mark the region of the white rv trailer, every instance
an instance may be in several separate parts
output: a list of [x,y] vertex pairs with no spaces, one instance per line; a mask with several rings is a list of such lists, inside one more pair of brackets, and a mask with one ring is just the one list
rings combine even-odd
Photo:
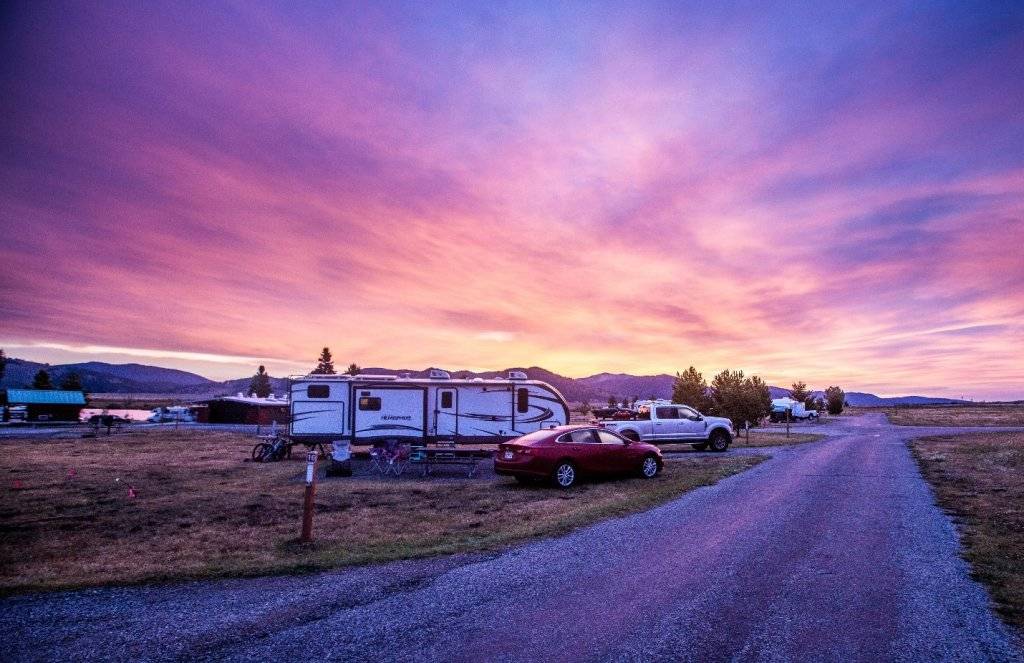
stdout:
[[541,381],[528,379],[525,373],[511,370],[507,378],[452,379],[447,372],[434,369],[427,378],[412,378],[383,375],[309,375],[290,379],[290,435],[295,439],[307,441],[349,440],[354,444],[368,444],[387,439],[419,442],[452,441],[467,443],[502,442],[540,429],[569,423],[569,409],[562,395],[553,387]]

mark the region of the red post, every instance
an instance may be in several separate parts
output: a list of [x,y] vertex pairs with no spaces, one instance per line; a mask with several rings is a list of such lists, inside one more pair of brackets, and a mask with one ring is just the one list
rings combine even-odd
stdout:
[[308,543],[312,541],[312,530],[314,503],[317,456],[316,451],[310,451],[307,455],[306,481],[303,512],[302,529],[300,540],[303,543]]

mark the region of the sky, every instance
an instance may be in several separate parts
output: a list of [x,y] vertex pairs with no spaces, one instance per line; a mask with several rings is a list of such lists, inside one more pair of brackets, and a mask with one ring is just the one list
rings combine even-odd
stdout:
[[57,363],[90,360],[160,364],[219,378],[247,376],[259,362],[278,375],[307,371],[325,344],[341,365],[486,369],[538,365],[575,378],[600,372],[664,373],[695,366],[709,377],[724,368],[741,369],[781,386],[796,380],[888,395],[913,393],[984,399],[1024,398],[1024,5],[1018,2],[728,3],[145,3],[4,3],[0,18],[0,346],[11,356]]

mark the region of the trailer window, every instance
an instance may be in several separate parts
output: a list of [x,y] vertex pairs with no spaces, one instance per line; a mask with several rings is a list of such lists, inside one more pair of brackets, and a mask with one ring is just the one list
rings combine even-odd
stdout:
[[526,413],[529,409],[529,395],[528,390],[524,388],[517,389],[517,411],[520,413]]
[[449,391],[443,391],[441,394],[441,409],[449,409],[453,407],[453,392]]
[[364,396],[359,398],[358,407],[360,411],[381,411],[381,397],[374,397]]
[[307,398],[329,398],[330,393],[330,389],[329,385],[309,385],[307,388]]

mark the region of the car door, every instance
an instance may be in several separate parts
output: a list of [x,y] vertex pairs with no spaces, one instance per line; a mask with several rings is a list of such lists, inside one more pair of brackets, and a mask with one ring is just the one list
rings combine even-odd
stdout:
[[658,406],[654,408],[653,432],[652,439],[655,441],[662,441],[680,439],[681,436],[679,415],[677,406]]
[[600,430],[595,432],[601,448],[601,472],[607,474],[619,474],[631,471],[639,461],[637,457],[638,452],[636,445],[627,444],[623,438],[609,431]]
[[578,429],[567,432],[558,438],[560,443],[565,445],[569,456],[580,471],[589,474],[599,474],[603,472],[602,450],[598,440],[595,436],[593,429]]
[[687,439],[700,439],[706,437],[706,424],[702,416],[695,410],[686,406],[681,406],[678,408],[680,420],[681,437]]

